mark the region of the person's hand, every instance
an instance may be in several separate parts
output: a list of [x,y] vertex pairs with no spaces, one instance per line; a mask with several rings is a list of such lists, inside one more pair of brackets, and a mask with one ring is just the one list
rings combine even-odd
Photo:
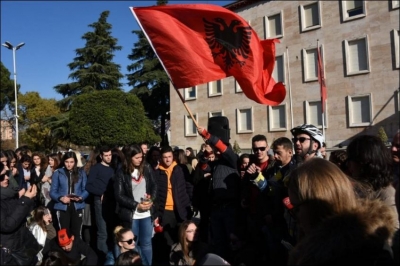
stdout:
[[17,173],[17,168],[13,168],[12,171],[13,176],[15,176]]
[[44,183],[48,181],[49,179],[49,177],[47,176],[43,176],[42,180],[40,181]]
[[101,195],[101,204],[103,201],[104,195],[105,194]]
[[61,198],[60,201],[65,204],[69,204],[71,200],[69,197],[64,196],[64,197]]
[[30,180],[30,176],[24,176],[25,181],[26,181]]
[[205,128],[200,126],[196,128],[198,129],[197,130],[200,135],[202,134],[203,130],[205,130]]
[[250,174],[254,174],[260,172],[261,168],[256,166],[254,163],[250,165],[246,171],[246,172]]
[[32,185],[30,188],[30,189],[27,190],[24,195],[25,196],[31,199],[35,197],[37,193],[37,189],[36,185]]
[[150,209],[152,207],[153,203],[153,202],[150,198],[145,196],[147,198],[142,199],[142,200],[138,205],[138,209],[142,211],[146,211]]
[[18,192],[19,194],[19,198],[23,196],[24,195],[26,191],[25,188],[23,188]]
[[70,198],[70,202],[71,201],[77,202],[82,201],[82,197],[76,196],[78,197],[74,197]]

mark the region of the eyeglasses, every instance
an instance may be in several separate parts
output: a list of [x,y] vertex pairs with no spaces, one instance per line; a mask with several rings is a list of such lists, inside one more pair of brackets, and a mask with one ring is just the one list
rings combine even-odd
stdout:
[[252,148],[253,152],[261,151],[265,151],[266,149],[266,147],[254,147]]
[[292,142],[295,143],[298,141],[301,143],[305,142],[307,140],[311,140],[311,138],[299,137],[301,138],[292,138]]
[[124,241],[119,241],[121,242],[125,242],[129,245],[130,245],[135,242],[136,242],[137,238],[136,234],[133,239],[131,239]]

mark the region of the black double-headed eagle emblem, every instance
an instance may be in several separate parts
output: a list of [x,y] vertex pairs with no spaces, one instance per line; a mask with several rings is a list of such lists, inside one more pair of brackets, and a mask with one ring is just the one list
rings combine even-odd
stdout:
[[252,31],[250,26],[244,26],[242,22],[238,20],[232,20],[228,26],[225,20],[221,18],[215,18],[213,22],[208,21],[204,18],[203,18],[206,36],[205,40],[206,40],[211,50],[213,58],[215,59],[219,56],[221,56],[225,65],[226,71],[233,67],[236,63],[241,66],[245,65],[245,59],[247,59],[250,51],[250,43]]

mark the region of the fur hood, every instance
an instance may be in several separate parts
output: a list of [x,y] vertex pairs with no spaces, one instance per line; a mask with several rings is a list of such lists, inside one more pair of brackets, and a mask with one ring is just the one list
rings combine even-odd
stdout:
[[376,265],[392,263],[392,256],[390,247],[392,238],[396,230],[397,217],[393,211],[389,207],[379,200],[360,200],[360,204],[354,209],[334,216],[327,219],[319,226],[308,235],[301,240],[290,253],[289,261],[289,265]]

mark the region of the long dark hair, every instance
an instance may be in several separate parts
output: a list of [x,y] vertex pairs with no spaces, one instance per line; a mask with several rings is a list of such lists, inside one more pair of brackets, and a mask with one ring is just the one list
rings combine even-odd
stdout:
[[375,191],[390,185],[393,177],[392,174],[392,160],[390,151],[378,136],[368,135],[362,135],[353,139],[349,144],[347,148],[347,161],[352,161],[357,163],[360,171],[359,176],[353,176],[353,178],[361,182],[371,185]]
[[67,152],[63,155],[62,160],[62,164],[64,168],[65,166],[65,160],[72,158],[73,158],[75,163],[72,170],[71,175],[73,184],[77,183],[79,180],[79,174],[77,164],[77,158],[75,152]]
[[[33,162],[33,158],[36,156],[40,158],[40,163],[39,168],[40,166],[40,172],[43,173],[46,171],[48,164],[48,160],[44,154],[40,152],[33,152],[32,155],[32,160]],[[32,169],[33,168],[37,166],[36,165],[33,165]],[[34,164],[34,161],[33,163]]]
[[49,154],[48,156],[49,160],[51,157],[54,161],[54,166],[52,168],[52,172],[55,173],[53,172],[61,166],[61,163],[59,157],[57,153],[51,153],[53,154]]
[[[141,152],[143,156],[143,152],[140,146],[135,144],[136,145],[124,146],[123,149],[124,150],[122,150],[125,156],[126,161],[126,165],[124,169],[124,172],[128,174],[131,174],[135,169],[135,168],[132,163],[132,157],[133,157]],[[138,169],[139,170],[139,174],[142,175],[144,171],[144,164],[145,162],[144,157]]]
[[125,157],[123,152],[117,147],[116,147],[111,150],[112,152],[112,158],[110,163],[110,167],[114,169],[114,173],[115,173],[119,170],[124,168],[126,163]]
[[48,212],[48,209],[47,208],[43,206],[39,206],[34,210],[32,212],[32,219],[30,220],[30,224],[32,224],[35,222],[41,227],[44,232],[47,232],[46,226],[44,220],[43,222],[43,217],[46,213],[46,209]]

